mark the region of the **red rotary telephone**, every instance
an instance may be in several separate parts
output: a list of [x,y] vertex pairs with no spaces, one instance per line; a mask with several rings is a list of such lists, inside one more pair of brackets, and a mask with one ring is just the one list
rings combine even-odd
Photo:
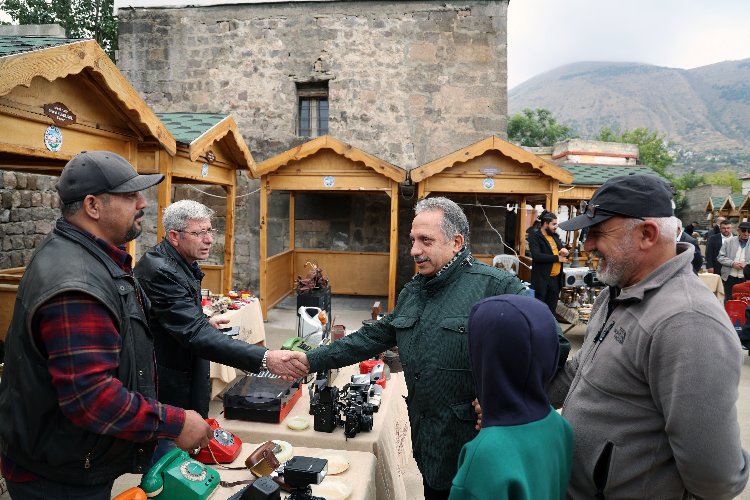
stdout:
[[208,446],[202,448],[196,453],[189,454],[196,460],[205,464],[224,464],[233,462],[239,454],[242,446],[242,441],[236,436],[230,432],[220,427],[216,420],[210,418],[205,420],[213,430],[213,437],[209,442]]

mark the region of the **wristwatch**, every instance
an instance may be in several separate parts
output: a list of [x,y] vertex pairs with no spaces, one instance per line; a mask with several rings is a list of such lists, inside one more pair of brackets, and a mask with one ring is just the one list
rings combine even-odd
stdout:
[[266,350],[264,354],[261,362],[260,371],[268,371],[267,361],[268,355],[269,350]]

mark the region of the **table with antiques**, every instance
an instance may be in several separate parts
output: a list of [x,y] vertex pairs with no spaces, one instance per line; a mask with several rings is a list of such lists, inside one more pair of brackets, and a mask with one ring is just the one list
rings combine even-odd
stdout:
[[[256,297],[236,304],[237,309],[228,309],[217,316],[230,319],[229,323],[221,326],[224,328],[239,327],[237,334],[234,338],[256,345],[265,345],[265,330],[259,301]],[[212,384],[211,397],[215,397],[225,389],[240,373],[235,368],[217,363],[210,362],[210,375]]]
[[[312,495],[331,499],[336,498],[347,498],[351,500],[369,500],[376,497],[376,458],[372,453],[361,451],[343,451],[293,446],[293,453],[295,457],[302,457],[325,458],[329,460],[327,475],[320,484],[312,486]],[[254,478],[250,470],[227,470],[215,465],[211,465],[219,474],[222,481],[230,483]],[[215,490],[210,498],[214,500],[223,500],[242,490],[245,485],[236,485],[231,487],[220,486]],[[234,468],[245,465],[245,460],[258,445],[243,442],[241,451],[235,461],[225,466]],[[289,494],[282,492],[281,498],[287,498]],[[344,458],[344,464],[338,463]],[[346,492],[350,492],[350,496],[345,496]]]
[[[367,452],[374,454],[377,459],[375,479],[376,491],[375,499],[403,499],[407,497],[403,478],[411,452],[410,429],[404,397],[406,393],[406,386],[402,372],[391,374],[383,391],[379,410],[373,414],[373,430],[359,432],[354,437],[346,439],[343,428],[338,427],[329,433],[314,430],[314,416],[309,414],[310,400],[307,383],[302,385],[300,397],[281,423],[271,423],[231,419],[224,418],[222,402],[218,400],[211,400],[210,416],[216,419],[221,426],[247,442],[260,442],[276,439],[289,442],[296,447],[308,447],[339,450]],[[331,385],[341,388],[351,380],[351,375],[359,372],[358,365],[353,365],[339,370]],[[307,428],[300,430],[292,430],[286,423],[301,419],[306,420],[308,424]]]
[[581,287],[564,287],[562,291],[555,311],[557,316],[561,318],[570,325],[562,332],[565,334],[576,326],[583,324],[587,324],[592,310],[594,300],[602,288],[600,287],[579,286]]

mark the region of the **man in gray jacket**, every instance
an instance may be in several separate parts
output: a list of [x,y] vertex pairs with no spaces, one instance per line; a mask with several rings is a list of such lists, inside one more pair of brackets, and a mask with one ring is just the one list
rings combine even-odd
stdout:
[[734,285],[741,283],[745,281],[743,270],[747,263],[750,263],[750,245],[748,245],[748,240],[750,236],[750,222],[741,222],[738,226],[738,235],[730,238],[723,242],[716,260],[722,265],[721,270],[721,278],[724,284],[725,298],[725,302],[732,298],[732,289]]
[[568,494],[573,498],[652,498],[669,499],[694,498],[727,499],[737,497],[748,481],[748,454],[742,450],[736,404],[743,356],[737,336],[720,304],[692,271],[693,250],[687,243],[674,243],[678,220],[673,217],[672,190],[659,178],[645,174],[612,178],[598,189],[582,215],[559,224],[565,230],[589,228],[584,248],[600,258],[597,278],[608,285],[595,302],[582,347],[553,380],[549,388],[551,402],[559,407],[574,429],[574,465]]

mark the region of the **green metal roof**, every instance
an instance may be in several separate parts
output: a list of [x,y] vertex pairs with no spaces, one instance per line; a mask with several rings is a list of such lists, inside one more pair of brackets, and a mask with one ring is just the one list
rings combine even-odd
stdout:
[[733,193],[729,196],[731,196],[732,201],[735,208],[739,208],[746,197],[740,193]]
[[189,145],[198,138],[227,117],[229,115],[202,113],[156,113],[157,116],[175,138],[177,142]]
[[616,176],[643,174],[661,177],[657,172],[646,166],[625,166],[607,165],[585,164],[561,164],[559,165],[572,173],[573,177],[572,185],[601,185],[609,179]]
[[61,45],[83,41],[82,39],[73,39],[45,36],[0,36],[0,57],[29,52]]
[[711,203],[714,208],[720,208],[723,204],[726,199],[726,197],[718,196],[711,196],[710,199]]

